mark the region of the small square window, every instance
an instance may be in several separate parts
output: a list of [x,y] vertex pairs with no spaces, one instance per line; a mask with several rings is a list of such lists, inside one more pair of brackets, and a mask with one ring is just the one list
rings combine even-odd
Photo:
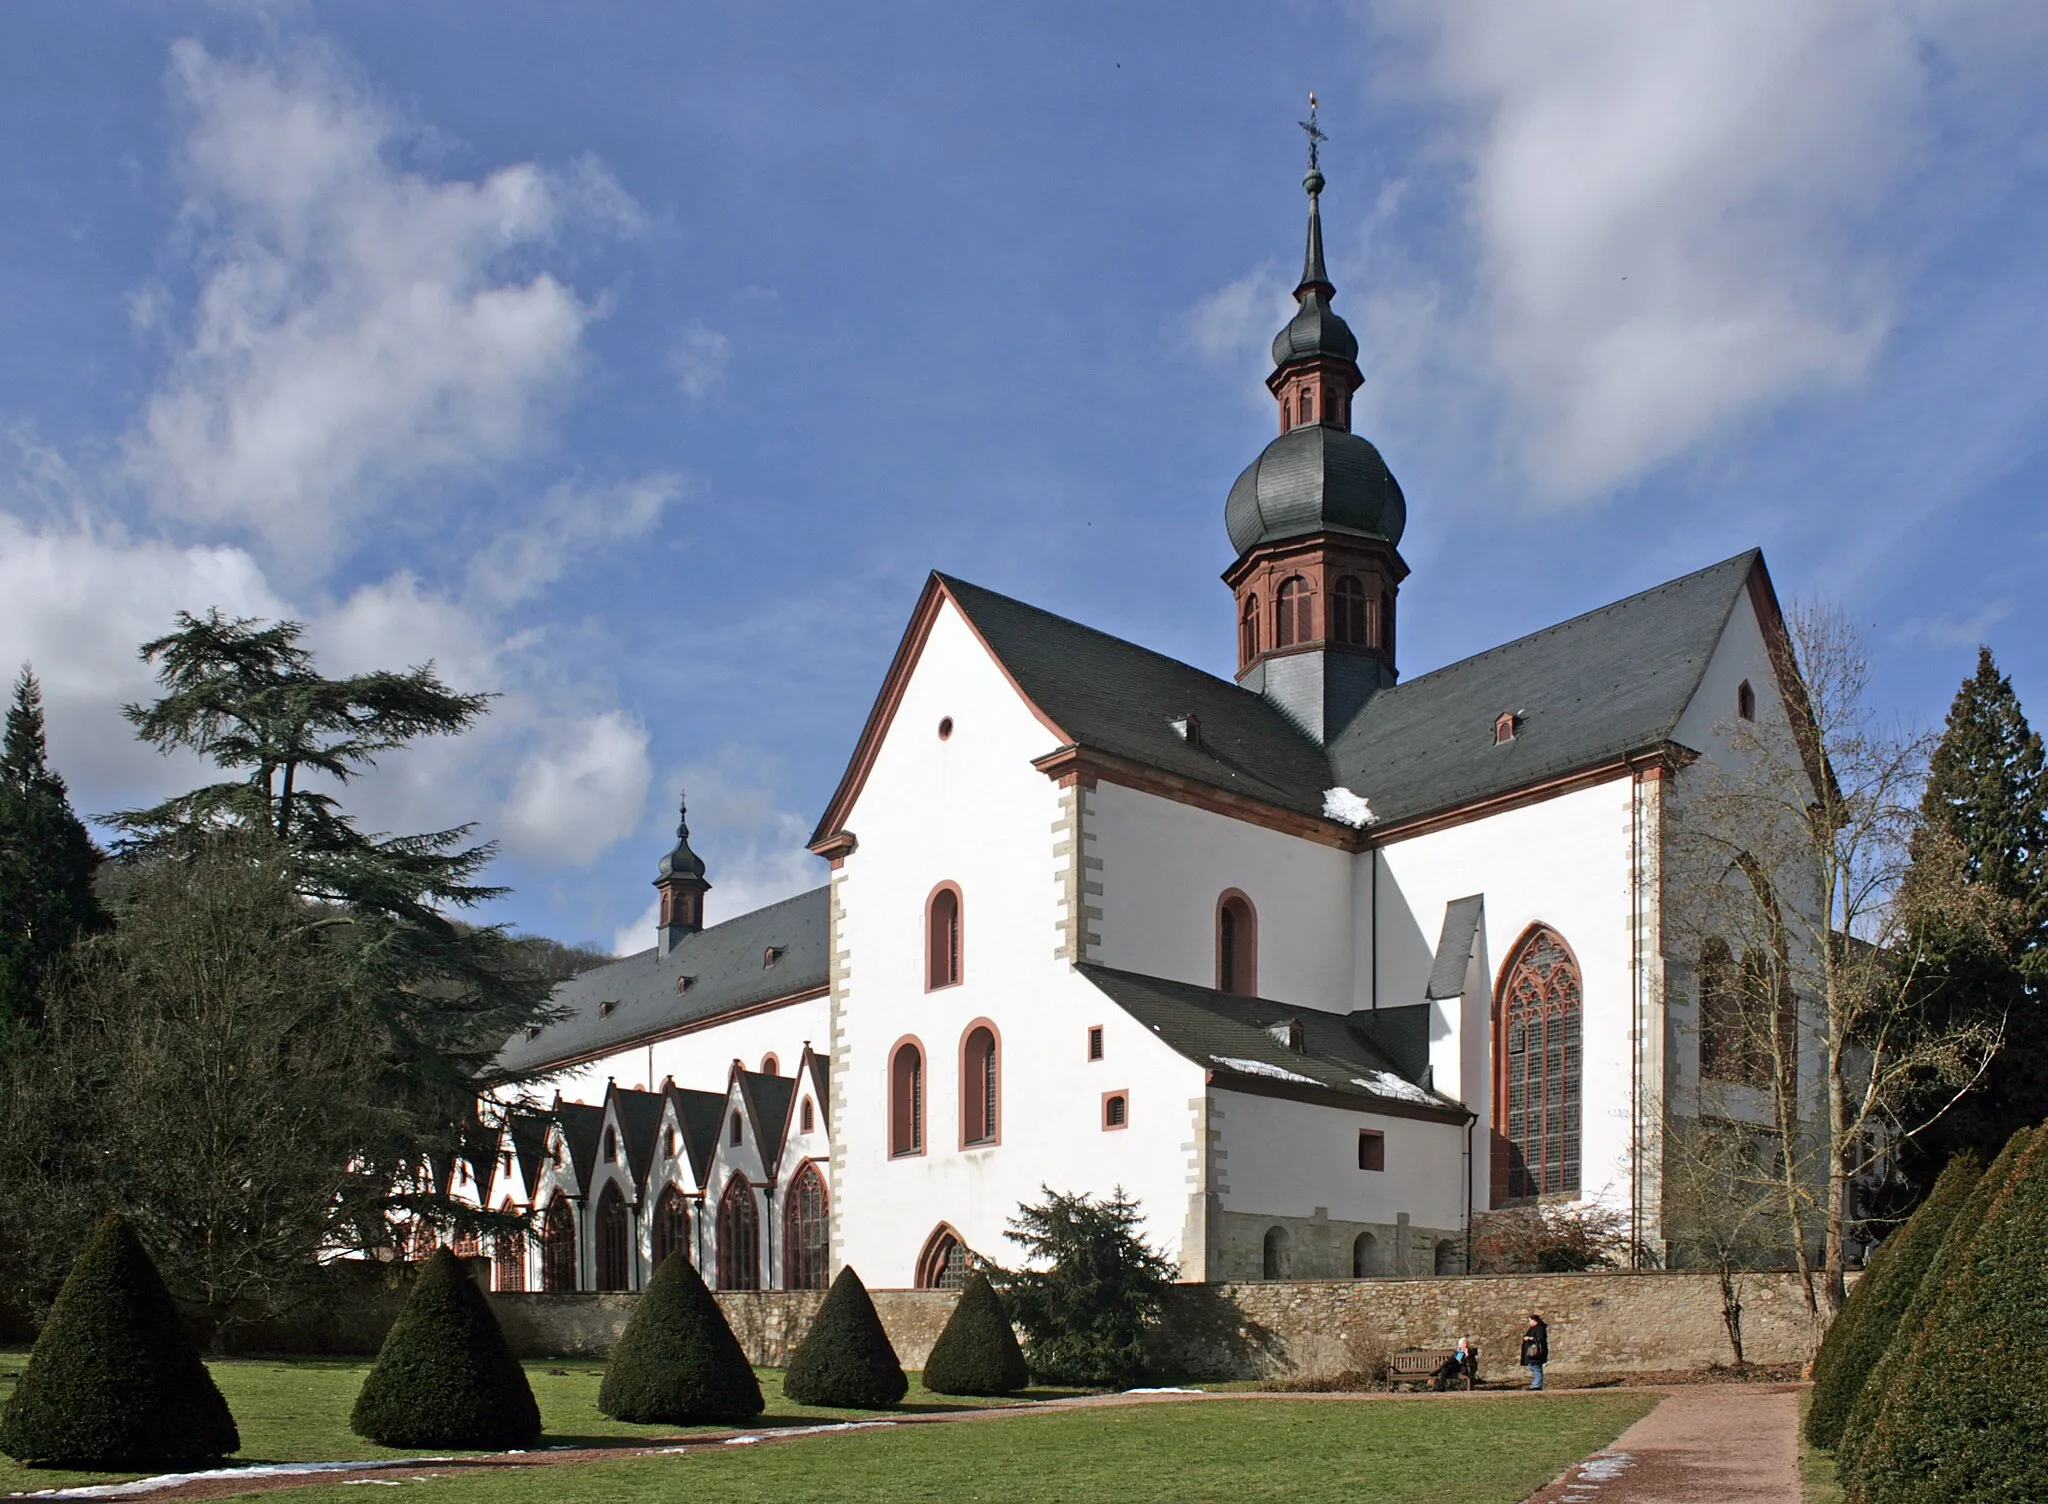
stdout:
[[1090,1026],[1087,1033],[1087,1058],[1091,1061],[1101,1061],[1104,1057],[1104,1031],[1102,1026]]
[[1126,1092],[1118,1091],[1104,1094],[1103,1101],[1103,1119],[1102,1126],[1105,1131],[1120,1130],[1128,1126],[1128,1101]]
[[1385,1140],[1383,1132],[1372,1130],[1360,1130],[1358,1138],[1358,1168],[1367,1171],[1385,1171]]

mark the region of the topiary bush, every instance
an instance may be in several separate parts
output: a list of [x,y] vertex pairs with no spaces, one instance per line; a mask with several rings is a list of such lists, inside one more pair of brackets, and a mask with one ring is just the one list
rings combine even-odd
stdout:
[[986,1276],[978,1270],[971,1274],[947,1323],[929,1355],[922,1376],[925,1389],[947,1395],[993,1396],[1011,1393],[1028,1385],[1029,1374],[1024,1355],[1000,1300]]
[[892,1407],[906,1395],[909,1383],[866,1289],[851,1265],[844,1267],[826,1294],[807,1335],[789,1362],[783,1388],[789,1399],[808,1405],[871,1409]]
[[240,1449],[237,1425],[180,1317],[174,1301],[135,1231],[123,1218],[112,1214],[103,1220],[75,1260],[9,1402],[0,1413],[0,1450],[19,1461],[100,1470],[119,1470],[212,1461]]
[[1950,1160],[1921,1206],[1882,1245],[1828,1331],[1814,1361],[1812,1400],[1807,1422],[1807,1438],[1817,1447],[1834,1450],[1859,1392],[1888,1345],[1956,1215],[1981,1177],[1981,1165],[1966,1153]]
[[717,1302],[687,1257],[676,1253],[664,1260],[640,1297],[606,1366],[597,1407],[608,1416],[628,1422],[678,1424],[741,1423],[761,1413],[765,1404],[756,1375]]
[[1942,1283],[1924,1321],[1899,1359],[1871,1433],[1863,1439],[1847,1492],[1862,1504],[2019,1504],[2048,1498],[2048,1271],[2039,1254],[2048,1244],[2048,1132],[2035,1131],[2014,1163],[2011,1177],[1989,1202],[1983,1223],[1958,1256],[1936,1272]]
[[2011,1180],[2013,1170],[2032,1136],[2031,1129],[2016,1132],[1992,1164],[1979,1178],[1952,1220],[1938,1252],[1926,1269],[1883,1354],[1867,1376],[1845,1421],[1835,1453],[1837,1476],[1846,1483],[1855,1476],[1862,1444],[1874,1428],[1893,1381],[1956,1262],[1962,1259],[2000,1193]]
[[542,1433],[539,1410],[525,1374],[510,1349],[485,1296],[464,1264],[443,1246],[426,1261],[357,1398],[350,1420],[355,1433],[385,1446],[500,1450],[526,1448]]

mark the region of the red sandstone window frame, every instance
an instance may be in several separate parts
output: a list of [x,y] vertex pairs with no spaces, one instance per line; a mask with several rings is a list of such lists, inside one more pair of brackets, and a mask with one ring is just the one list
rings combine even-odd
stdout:
[[[942,1221],[926,1239],[918,1257],[915,1269],[915,1286],[919,1289],[960,1288],[965,1282],[965,1274],[971,1270],[975,1261],[971,1248],[953,1225]],[[956,1282],[948,1280],[950,1261],[949,1254],[952,1249],[958,1249],[961,1255],[962,1277]]]
[[678,1254],[688,1257],[690,1242],[690,1214],[687,1195],[679,1185],[671,1182],[665,1185],[657,1197],[651,1215],[650,1240],[651,1268],[656,1269],[669,1257]]
[[1358,1169],[1368,1172],[1383,1172],[1385,1168],[1385,1132],[1380,1130],[1360,1129],[1358,1136]]
[[812,1099],[807,1096],[801,1101],[800,1114],[800,1132],[808,1134],[815,1130],[815,1111]]
[[[785,1289],[826,1289],[830,1272],[830,1190],[815,1158],[803,1160],[791,1179],[784,1199],[783,1276]],[[806,1193],[815,1189],[816,1207],[814,1212],[805,1206]],[[814,1242],[807,1239],[807,1234],[817,1234]]]
[[[1258,996],[1258,918],[1256,906],[1245,892],[1231,887],[1219,895],[1215,909],[1216,990],[1230,995]],[[1226,926],[1226,914],[1230,915],[1230,922]]]
[[[1000,1032],[989,1018],[976,1018],[963,1029],[959,1047],[960,1149],[988,1149],[1001,1144],[1002,1090],[1002,1044]],[[976,1051],[976,1036],[987,1034],[986,1053]]]
[[730,1179],[721,1195],[716,1216],[716,1260],[719,1290],[757,1290],[761,1288],[761,1244],[760,1209],[754,1197],[754,1189],[745,1176],[736,1174]]
[[[1540,920],[1528,926],[1509,949],[1496,984],[1493,1011],[1494,1092],[1491,1167],[1491,1205],[1575,1198],[1581,1193],[1583,1168],[1585,970],[1560,930]],[[1517,1052],[1524,1062],[1522,1121],[1539,1120],[1538,1157],[1531,1165],[1527,1132],[1518,1146],[1514,1132],[1512,1057]],[[1525,967],[1547,942],[1555,946],[1563,980],[1531,976],[1535,1007],[1514,997]],[[1529,1073],[1527,1039],[1519,1052],[1512,1049],[1511,1033],[1518,1020],[1534,1016],[1541,1022],[1542,1060],[1535,1076]],[[1555,1155],[1550,1131],[1551,1035],[1557,1035]],[[1528,1093],[1532,1083],[1542,1089],[1541,1111],[1532,1111]],[[1552,1162],[1557,1169],[1556,1186],[1550,1186]],[[1518,1148],[1523,1164],[1515,1165]]]
[[1102,1130],[1106,1132],[1123,1131],[1129,1127],[1130,1116],[1129,1105],[1130,1094],[1128,1088],[1118,1088],[1101,1094],[1100,1107],[1100,1121]]
[[1104,1025],[1092,1025],[1087,1028],[1086,1060],[1093,1063],[1100,1063],[1105,1058],[1105,1046]]
[[779,1075],[779,1059],[775,1053],[769,1052],[763,1056],[760,1064],[759,1073],[765,1075]]
[[[889,1050],[886,1080],[889,1154],[892,1159],[916,1158],[925,1155],[928,1136],[926,1129],[926,1050],[915,1035],[904,1035]],[[907,1076],[900,1067],[907,1051],[911,1057],[911,1071]]]
[[925,908],[926,991],[935,991],[961,984],[964,976],[964,900],[958,884],[949,880],[937,884],[928,896]]
[[1314,622],[1314,587],[1306,575],[1294,574],[1282,581],[1275,594],[1275,628],[1274,641],[1276,650],[1309,645],[1315,641]]
[[1368,599],[1363,584],[1355,574],[1344,574],[1337,579],[1332,588],[1329,615],[1330,638],[1335,643],[1348,646],[1367,647]]
[[1245,596],[1240,621],[1240,652],[1241,666],[1247,666],[1261,654],[1261,603],[1257,592],[1250,592]]

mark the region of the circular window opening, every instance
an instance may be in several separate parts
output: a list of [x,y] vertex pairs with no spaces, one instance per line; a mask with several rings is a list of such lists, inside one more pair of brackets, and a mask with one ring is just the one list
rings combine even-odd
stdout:
[[938,723],[937,734],[942,741],[950,738],[954,728],[954,723],[952,717],[943,717]]

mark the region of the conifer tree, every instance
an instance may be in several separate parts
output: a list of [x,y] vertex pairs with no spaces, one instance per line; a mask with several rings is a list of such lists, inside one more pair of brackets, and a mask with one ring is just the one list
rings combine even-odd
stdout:
[[35,1024],[41,1016],[43,988],[55,963],[79,935],[99,928],[103,922],[92,883],[102,856],[69,804],[65,781],[48,764],[41,687],[25,665],[16,680],[0,746],[0,1048],[18,1026]]
[[640,1297],[610,1356],[598,1396],[598,1408],[609,1417],[630,1422],[687,1425],[744,1422],[759,1414],[765,1405],[756,1375],[715,1299],[688,1258],[678,1253],[664,1259]]
[[908,1380],[869,1295],[850,1264],[838,1274],[785,1372],[785,1395],[800,1404],[848,1408],[878,1409],[897,1405],[908,1391]]
[[504,1450],[528,1447],[541,1433],[541,1418],[531,1387],[472,1273],[444,1245],[427,1260],[360,1391],[350,1419],[355,1433],[386,1446]]
[[82,1248],[49,1315],[12,1397],[0,1415],[0,1450],[21,1461],[107,1470],[210,1461],[240,1449],[235,1423],[143,1244],[123,1218],[109,1215]]
[[1011,1393],[1028,1385],[1029,1373],[1024,1355],[999,1298],[984,1272],[972,1272],[946,1325],[927,1358],[922,1377],[925,1388],[937,1394],[991,1396]]
[[[2048,759],[2041,737],[2029,725],[2008,676],[2000,673],[1989,647],[1983,647],[1976,670],[1959,688],[1929,767],[1909,887],[1921,871],[1960,866],[1961,878],[2010,904],[2011,922],[1990,932],[1977,926],[1929,935],[1924,1008],[1940,1024],[1977,1023],[2004,1030],[2004,1043],[1977,1086],[1918,1138],[1921,1165],[1939,1166],[1964,1149],[1988,1159],[2017,1128],[2048,1118],[2048,1013],[2044,1013],[2042,964],[2048,947]],[[1954,843],[1954,857],[1940,850],[1943,839]]]

